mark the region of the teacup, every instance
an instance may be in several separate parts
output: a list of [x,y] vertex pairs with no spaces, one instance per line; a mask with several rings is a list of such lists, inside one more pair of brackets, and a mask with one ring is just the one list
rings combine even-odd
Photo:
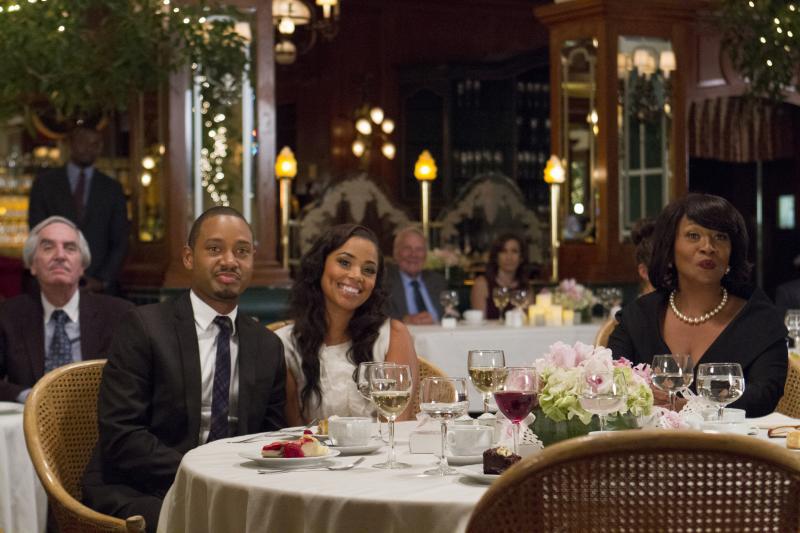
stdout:
[[372,419],[364,417],[330,417],[328,426],[329,436],[334,446],[364,446],[368,444],[372,433]]
[[478,309],[469,309],[463,312],[463,316],[466,323],[476,325],[482,323],[484,315],[483,311]]
[[492,446],[494,432],[492,428],[485,426],[478,426],[456,425],[448,429],[447,438],[448,447],[453,456],[470,456],[479,455]]

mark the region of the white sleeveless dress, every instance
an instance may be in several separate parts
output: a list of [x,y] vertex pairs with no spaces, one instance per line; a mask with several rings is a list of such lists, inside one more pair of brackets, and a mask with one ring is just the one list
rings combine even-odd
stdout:
[[[316,405],[313,397],[305,415],[311,418],[326,418],[334,415],[341,416],[373,416],[374,406],[360,395],[353,377],[355,365],[346,357],[352,343],[348,342],[331,346],[323,345],[320,351],[320,375],[321,403]],[[288,325],[276,331],[284,346],[286,363],[297,383],[298,403],[301,406],[300,395],[306,383],[300,356],[296,351],[292,337],[293,325]],[[391,324],[388,318],[380,328],[378,337],[373,347],[373,361],[384,361],[389,347]]]

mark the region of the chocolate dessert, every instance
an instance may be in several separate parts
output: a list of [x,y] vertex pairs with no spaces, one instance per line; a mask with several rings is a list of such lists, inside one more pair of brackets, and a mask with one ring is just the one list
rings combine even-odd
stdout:
[[502,473],[513,464],[521,460],[520,456],[514,453],[506,447],[500,446],[501,447],[487,449],[483,453],[483,470],[484,474],[489,474],[498,475]]

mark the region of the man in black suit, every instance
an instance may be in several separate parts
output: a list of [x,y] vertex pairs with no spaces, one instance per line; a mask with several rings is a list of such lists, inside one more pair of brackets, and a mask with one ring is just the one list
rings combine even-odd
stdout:
[[85,273],[86,288],[93,292],[106,292],[116,295],[118,278],[127,252],[129,228],[126,203],[122,188],[118,182],[95,169],[93,165],[102,148],[102,138],[96,130],[78,126],[70,135],[70,160],[65,167],[58,168],[38,176],[34,182],[30,193],[28,219],[31,228],[49,216],[59,215],[76,223],[85,236],[92,253],[92,261]]
[[447,282],[439,273],[423,270],[427,253],[426,239],[421,230],[412,226],[400,230],[395,236],[393,254],[396,266],[390,266],[387,270],[387,279],[389,297],[387,303],[388,307],[387,312],[391,317],[409,324],[435,324],[442,318],[442,309],[439,299],[440,293],[447,288]]
[[219,438],[276,429],[284,426],[285,383],[286,371],[282,344],[277,336],[237,310],[239,298],[251,280],[254,250],[252,230],[239,212],[229,207],[213,207],[201,215],[193,225],[183,252],[183,264],[191,273],[191,291],[171,301],[140,307],[127,315],[114,336],[111,353],[103,374],[98,403],[99,441],[83,478],[83,499],[90,508],[123,518],[142,514],[150,531],[156,528],[163,497],[173,481],[184,453],[200,445]]
[[64,364],[92,358],[107,357],[111,343],[111,331],[127,310],[133,307],[130,302],[109,296],[83,293],[78,290],[79,280],[92,258],[87,242],[74,224],[65,218],[55,216],[45,219],[33,228],[24,244],[23,253],[24,262],[38,281],[40,294],[33,295],[25,294],[0,302],[0,401],[16,401],[24,403],[32,387],[46,372]]

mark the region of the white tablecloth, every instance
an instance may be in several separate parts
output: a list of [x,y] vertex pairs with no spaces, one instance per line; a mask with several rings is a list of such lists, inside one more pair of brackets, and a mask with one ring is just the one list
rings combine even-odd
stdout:
[[[597,333],[602,324],[589,324],[555,327],[528,327],[514,328],[495,323],[490,323],[483,326],[468,326],[461,324],[456,328],[448,329],[437,325],[431,326],[408,326],[414,340],[416,352],[442,369],[450,377],[467,377],[467,358],[469,350],[480,349],[503,349],[507,365],[529,365],[544,354],[553,343],[561,341],[570,345],[577,341],[592,344]],[[482,410],[482,401],[480,393],[473,388],[470,395],[470,411]]]
[[20,405],[0,402],[0,527],[5,533],[28,532],[41,532],[45,530],[47,502],[45,492],[36,475],[25,444],[23,428],[23,418]]
[[[379,532],[450,533],[464,530],[471,510],[488,487],[463,479],[459,476],[435,477],[421,475],[422,471],[433,466],[436,460],[432,454],[409,454],[407,439],[416,422],[397,423],[397,459],[413,464],[413,468],[401,470],[379,470],[370,466],[385,460],[386,448],[368,456],[364,463],[349,471],[310,471],[259,475],[257,464],[237,456],[240,451],[258,452],[264,443],[235,444],[219,441],[196,448],[185,455],[174,482],[165,499],[158,527],[158,532],[282,532]],[[350,462],[350,457],[337,457],[336,462]]]

